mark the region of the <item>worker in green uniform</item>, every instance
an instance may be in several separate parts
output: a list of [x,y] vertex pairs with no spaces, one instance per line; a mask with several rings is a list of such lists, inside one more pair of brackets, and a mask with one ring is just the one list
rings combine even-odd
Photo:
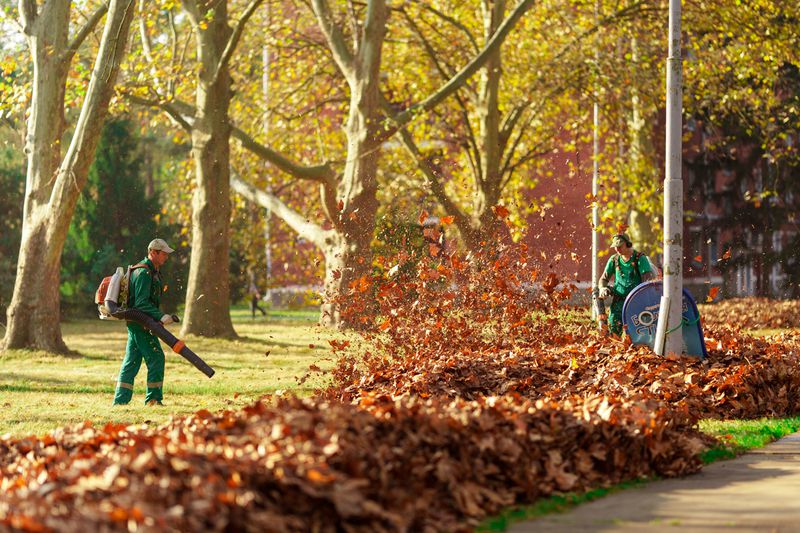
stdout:
[[[128,320],[127,325],[128,334],[126,352],[116,386],[114,404],[128,404],[132,398],[135,378],[140,368],[143,358],[147,368],[147,392],[145,398],[145,405],[162,405],[165,356],[157,337],[137,323]],[[137,309],[166,325],[178,321],[177,316],[162,313],[159,308],[162,283],[159,270],[174,250],[162,239],[156,238],[149,243],[147,258],[131,268],[128,299],[128,307]]]
[[[635,250],[631,241],[627,234],[621,233],[612,237],[611,246],[616,253],[609,259],[598,283],[600,298],[613,297],[608,316],[598,315],[598,322],[601,328],[604,329],[603,321],[608,320],[608,331],[614,335],[621,336],[623,331],[622,310],[625,299],[630,292],[641,283],[655,278],[656,276],[646,255]],[[612,277],[614,281],[613,285],[609,285]]]

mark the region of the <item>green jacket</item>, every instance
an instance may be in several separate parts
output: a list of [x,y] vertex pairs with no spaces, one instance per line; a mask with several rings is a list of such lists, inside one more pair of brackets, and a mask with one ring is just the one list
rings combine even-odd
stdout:
[[147,258],[139,262],[148,266],[145,268],[141,268],[135,269],[131,275],[130,286],[130,307],[140,310],[156,320],[160,320],[163,314],[159,309],[162,284],[159,271],[155,269],[153,263]]
[[[626,262],[623,257],[618,254],[614,254],[608,261],[601,279],[601,285],[605,285],[612,275],[614,278],[613,293],[616,299],[624,300],[627,295],[637,286],[643,281],[643,274],[652,273],[649,261],[645,255],[634,250],[630,259]],[[634,257],[635,255],[638,268],[634,267]]]

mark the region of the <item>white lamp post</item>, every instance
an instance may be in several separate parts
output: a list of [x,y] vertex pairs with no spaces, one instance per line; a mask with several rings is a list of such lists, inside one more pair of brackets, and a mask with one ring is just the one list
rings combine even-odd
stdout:
[[683,291],[682,269],[683,249],[683,194],[682,171],[682,72],[681,49],[681,0],[669,0],[669,42],[667,64],[666,87],[666,158],[664,189],[664,222],[663,235],[664,269],[663,289],[655,342],[655,350],[659,355],[680,354],[683,350],[681,321],[682,317]]

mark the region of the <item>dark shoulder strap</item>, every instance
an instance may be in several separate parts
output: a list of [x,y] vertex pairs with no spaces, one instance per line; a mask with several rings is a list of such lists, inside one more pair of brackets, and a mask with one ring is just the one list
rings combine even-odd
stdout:
[[131,272],[132,272],[137,269],[145,268],[149,271],[151,270],[149,266],[145,263],[137,263],[139,264],[131,265],[130,268]]
[[632,256],[633,266],[635,275],[641,279],[641,275],[639,267],[639,259],[641,255],[638,251],[634,250]]
[[[641,253],[635,250],[632,252],[631,260],[635,274],[641,279],[641,275],[638,262],[641,255]],[[615,254],[614,258],[615,274],[619,274],[620,264],[620,258],[619,254]]]
[[131,292],[130,289],[132,281],[134,271],[138,269],[142,269],[143,268],[150,271],[149,266],[145,263],[137,263],[129,267],[129,273],[130,271],[128,282],[128,288],[127,301],[126,306],[130,307]]

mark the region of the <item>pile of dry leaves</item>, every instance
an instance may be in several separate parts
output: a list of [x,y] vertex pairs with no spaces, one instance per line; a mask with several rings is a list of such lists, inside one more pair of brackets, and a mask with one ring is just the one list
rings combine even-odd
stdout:
[[160,530],[309,531],[452,531],[471,527],[486,514],[557,491],[576,490],[642,476],[672,476],[696,471],[703,437],[691,429],[688,418],[668,411],[656,403],[620,401],[598,398],[560,402],[527,402],[509,397],[462,401],[408,399],[393,401],[384,396],[363,396],[359,405],[279,398],[271,405],[256,403],[238,412],[201,412],[154,429],[110,425],[100,429],[87,425],[60,431],[41,439],[0,440],[0,529],[84,531],[148,527]]
[[727,325],[738,329],[791,328],[800,328],[800,300],[772,300],[764,298],[738,298],[721,301],[718,303],[699,306],[704,323],[708,325]]
[[[785,334],[779,337],[757,338],[728,329],[706,329],[706,336],[709,353],[705,360],[689,357],[659,357],[648,348],[634,346],[587,332],[585,339],[549,328],[542,328],[534,344],[502,350],[483,349],[469,351],[461,349],[426,351],[423,346],[413,353],[397,357],[378,356],[371,352],[361,359],[342,357],[334,373],[334,382],[320,394],[327,398],[354,401],[364,394],[382,393],[395,397],[405,396],[471,398],[512,393],[533,400],[560,401],[574,396],[607,395],[629,399],[650,398],[691,413],[698,418],[754,418],[766,416],[790,416],[800,411],[800,336]],[[555,333],[563,344],[551,344],[548,340]]]
[[[523,247],[465,261],[455,257],[434,266],[419,264],[414,275],[396,276],[389,270],[360,285],[373,291],[368,310],[353,298],[350,309],[367,325],[362,333],[371,347],[362,353],[354,352],[349,346],[333,343],[340,356],[330,386],[319,394],[329,400],[354,401],[367,392],[399,396],[474,398],[512,393],[533,400],[561,401],[577,394],[583,396],[608,395],[629,399],[652,398],[699,417],[742,418],[789,415],[800,412],[800,336],[787,334],[777,337],[757,338],[713,322],[704,323],[708,356],[703,362],[693,357],[665,358],[653,354],[651,350],[597,335],[593,326],[567,324],[553,312],[559,301],[572,291],[551,274],[542,277],[538,266],[529,262],[527,250]],[[766,300],[753,308],[766,307]],[[792,308],[788,302],[778,309]]]

